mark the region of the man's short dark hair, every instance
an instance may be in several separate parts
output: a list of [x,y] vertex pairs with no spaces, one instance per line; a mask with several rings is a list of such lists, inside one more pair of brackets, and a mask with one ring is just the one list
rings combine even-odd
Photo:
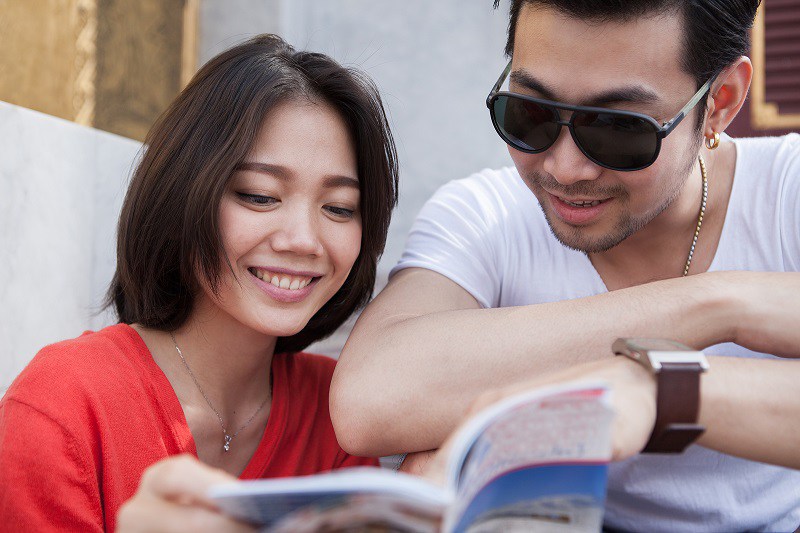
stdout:
[[385,244],[392,209],[396,205],[398,175],[396,151],[378,91],[370,79],[353,69],[345,68],[324,54],[296,51],[276,35],[260,35],[209,60],[154,125],[145,140],[146,149],[132,179],[122,210],[118,230],[117,269],[108,292],[108,305],[114,305],[121,322],[139,324],[161,330],[173,330],[184,323],[192,311],[199,288],[198,276],[204,277],[214,291],[218,290],[222,266],[233,269],[224,253],[219,228],[219,205],[227,184],[238,164],[244,161],[269,111],[282,102],[304,99],[326,103],[338,112],[353,139],[357,158],[362,224],[361,250],[343,287],[314,315],[300,333],[278,339],[275,353],[297,351],[330,334],[370,298],[375,280],[377,263]]
[[[515,30],[521,7],[526,4],[550,8],[574,18],[602,22],[607,21],[622,22],[650,15],[673,12],[682,14],[685,22],[683,65],[683,69],[695,78],[697,88],[741,56],[748,53],[750,44],[749,33],[761,0],[511,0],[506,53],[509,57],[513,55]],[[674,36],[654,35],[653,39],[668,39]],[[495,0],[494,7],[498,8],[499,0]]]

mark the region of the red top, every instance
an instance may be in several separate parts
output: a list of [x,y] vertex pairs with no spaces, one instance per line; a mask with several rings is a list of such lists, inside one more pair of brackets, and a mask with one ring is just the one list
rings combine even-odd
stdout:
[[[195,444],[176,394],[137,332],[128,325],[120,324],[49,346],[40,351],[10,387],[0,403],[0,523],[4,529],[22,531],[113,531],[119,506],[135,493],[142,471],[155,462],[175,454],[190,453],[196,456]],[[244,479],[306,475],[346,466],[377,465],[377,460],[350,456],[339,447],[330,421],[328,399],[330,382],[335,363],[332,359],[310,354],[275,355],[272,362],[273,396],[271,410],[261,443],[240,477]]]

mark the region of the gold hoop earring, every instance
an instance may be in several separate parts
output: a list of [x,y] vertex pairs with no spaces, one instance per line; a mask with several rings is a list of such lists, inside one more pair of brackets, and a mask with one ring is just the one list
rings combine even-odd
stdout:
[[714,150],[719,146],[720,142],[720,135],[718,132],[714,132],[712,136],[705,139],[705,146],[710,150]]

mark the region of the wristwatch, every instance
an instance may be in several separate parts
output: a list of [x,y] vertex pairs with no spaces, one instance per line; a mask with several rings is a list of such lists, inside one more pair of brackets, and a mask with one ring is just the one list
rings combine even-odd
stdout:
[[615,354],[625,356],[636,361],[655,374],[657,382],[656,420],[654,429],[647,444],[644,449],[643,453],[680,453],[704,432],[705,428],[697,423],[700,404],[700,374],[709,369],[708,361],[703,353],[677,342],[661,339],[641,339],[619,338],[613,344],[612,349]]

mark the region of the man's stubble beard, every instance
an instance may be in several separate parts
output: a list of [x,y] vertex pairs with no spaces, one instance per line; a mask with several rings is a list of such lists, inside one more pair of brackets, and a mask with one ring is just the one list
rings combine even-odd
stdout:
[[[694,154],[686,157],[686,161],[677,172],[683,178],[676,181],[664,180],[664,185],[659,192],[659,198],[665,198],[656,208],[639,217],[633,217],[625,208],[629,198],[629,192],[622,186],[603,188],[596,187],[592,181],[581,181],[569,186],[560,185],[551,175],[535,171],[528,174],[524,180],[537,197],[551,232],[556,239],[564,246],[587,254],[605,252],[616,246],[635,233],[642,229],[671,205],[678,197],[688,178],[697,159],[697,151],[693,150]],[[556,228],[552,219],[553,214],[544,207],[545,203],[540,199],[540,195],[547,195],[545,188],[550,191],[573,197],[613,197],[623,205],[623,212],[610,232],[595,238],[588,237],[580,227]],[[670,190],[669,186],[672,183],[676,183]],[[566,224],[561,222],[562,227]]]

